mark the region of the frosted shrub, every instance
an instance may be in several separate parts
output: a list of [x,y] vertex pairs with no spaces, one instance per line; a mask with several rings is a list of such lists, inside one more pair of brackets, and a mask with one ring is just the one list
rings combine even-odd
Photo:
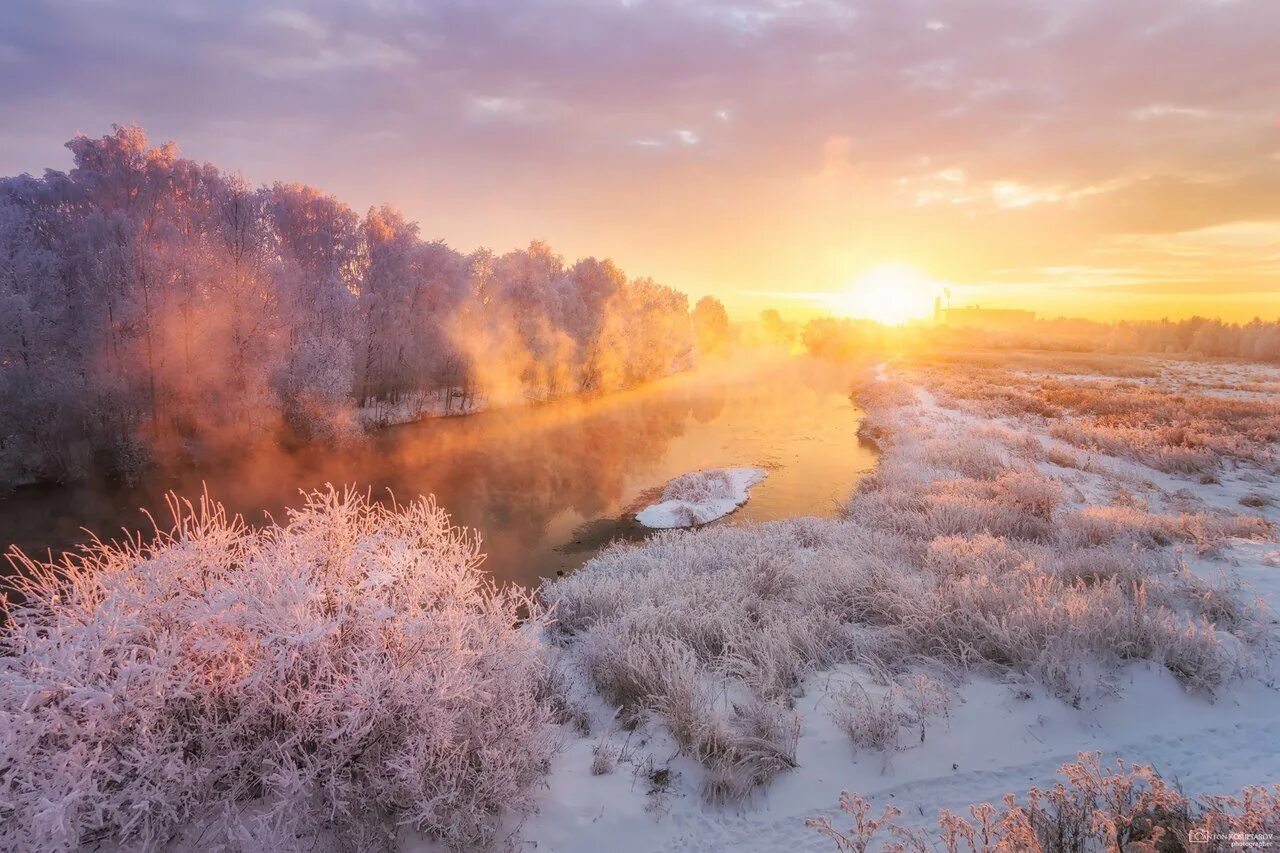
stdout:
[[1023,551],[1011,546],[1005,539],[985,533],[980,533],[971,537],[959,535],[940,536],[928,542],[924,565],[939,578],[953,578],[972,573],[987,574],[1001,574],[1014,571],[1027,562],[1028,557]]
[[384,845],[400,824],[419,828],[454,846],[487,842],[502,808],[522,808],[549,760],[548,709],[538,696],[546,672],[534,636],[544,617],[520,590],[498,590],[479,570],[478,538],[454,527],[429,498],[388,509],[357,493],[330,490],[309,493],[285,525],[253,530],[205,498],[197,507],[170,501],[176,524],[152,543],[98,544],[56,566],[18,557],[24,603],[9,605],[0,675],[0,716],[5,760],[0,779],[0,848],[57,851],[102,838],[141,848],[159,847],[188,822],[205,826],[202,845],[241,837],[250,829],[236,816],[247,809],[256,816],[252,833],[277,845],[310,846],[318,832],[329,832],[355,846]]
[[1241,676],[1247,669],[1247,663],[1236,643],[1228,644],[1218,640],[1215,625],[1206,619],[1184,622],[1163,611],[1150,620],[1146,633],[1150,635],[1152,647],[1144,656],[1158,660],[1171,672],[1189,686],[1209,692],[1217,691],[1225,682]]
[[589,676],[606,699],[621,708],[624,724],[637,725],[648,711],[659,716],[681,748],[708,768],[703,791],[713,801],[739,800],[783,770],[793,767],[800,726],[795,714],[777,702],[757,697],[743,704],[725,704],[713,688],[712,677],[727,675],[734,665],[743,666],[745,661],[727,658],[706,660],[684,638],[637,627],[629,620],[599,628],[584,640],[583,656]]
[[1164,551],[1140,549],[1132,545],[1112,545],[1072,547],[1061,546],[1057,555],[1055,568],[1057,576],[1069,584],[1081,583],[1087,586],[1096,586],[1108,580],[1117,580],[1127,588],[1132,588],[1135,583],[1149,578],[1166,576],[1176,569],[1176,561]]
[[1203,813],[1197,823],[1199,837],[1212,839],[1207,848],[1214,853],[1228,848],[1230,835],[1234,833],[1261,839],[1270,836],[1272,840],[1280,836],[1280,784],[1269,788],[1261,786],[1246,787],[1240,794],[1233,796],[1213,796],[1203,798],[1201,802]]
[[[624,723],[634,724],[651,714],[665,725],[683,750],[707,767],[703,788],[711,800],[739,799],[793,764],[799,722],[788,706],[792,691],[809,670],[847,656],[848,640],[840,616],[797,581],[806,570],[793,559],[802,541],[817,545],[810,521],[771,525],[767,536],[752,528],[731,527],[657,535],[642,546],[616,546],[603,553],[580,572],[543,587],[541,594],[556,610],[555,636],[573,640],[587,675],[606,700],[621,708]],[[726,697],[725,684],[732,685],[732,702]]]
[[638,633],[622,626],[600,631],[591,637],[585,650],[585,659],[593,681],[604,697],[623,710],[626,723],[635,722],[644,710],[662,710],[673,735],[681,743],[693,743],[699,726],[712,714],[713,701],[711,688],[705,684],[699,661],[693,649],[679,638],[653,633]]
[[695,503],[732,497],[735,491],[734,485],[730,472],[721,469],[686,473],[670,481],[662,492],[662,500],[679,500]]
[[999,445],[975,436],[963,435],[930,438],[922,442],[915,450],[923,462],[940,468],[949,469],[971,478],[982,480],[993,480],[1006,470],[1008,463],[1007,455],[1001,452]]
[[1057,482],[1036,471],[1028,469],[1001,472],[993,485],[994,497],[1000,502],[1017,508],[1030,515],[1046,520],[1050,519],[1054,511],[1063,501],[1064,497],[1062,488]]
[[1124,506],[1089,506],[1066,514],[1060,519],[1059,537],[1061,542],[1079,547],[1094,547],[1116,543],[1131,544],[1146,548],[1160,547],[1172,544],[1179,538],[1176,520],[1151,514],[1135,508]]
[[1216,853],[1240,848],[1228,835],[1241,832],[1262,839],[1280,834],[1280,788],[1249,787],[1237,796],[1211,796],[1192,802],[1147,765],[1131,765],[1119,760],[1111,767],[1103,764],[1098,753],[1081,753],[1078,761],[1064,765],[1058,770],[1066,779],[1047,790],[1031,788],[1020,803],[1013,793],[1004,795],[1001,807],[986,803],[968,806],[968,818],[941,809],[935,834],[900,824],[901,810],[887,806],[878,818],[871,818],[871,803],[848,791],[840,793],[839,809],[852,818],[852,826],[840,830],[825,816],[807,819],[806,825],[832,841],[839,853],[862,853],[875,849],[899,850],[903,853],[929,853],[933,851],[984,853],[1035,853],[1180,850],[1193,849]]
[[1072,450],[1055,445],[1050,447],[1046,451],[1046,459],[1051,463],[1062,468],[1087,470],[1089,466],[1088,460]]
[[854,824],[850,829],[842,831],[836,828],[826,816],[806,819],[806,825],[831,840],[840,853],[867,853],[871,848],[871,843],[884,828],[886,836],[893,835],[901,838],[911,835],[895,822],[903,813],[895,806],[886,806],[879,817],[871,817],[871,805],[863,798],[846,791],[841,793],[839,804],[840,810],[853,818]]
[[593,757],[591,765],[591,773],[595,776],[606,775],[613,772],[619,757],[619,752],[613,745],[606,741],[602,740],[593,747]]
[[737,802],[743,800],[759,787],[765,785],[776,775],[796,767],[796,752],[800,731],[800,720],[795,714],[777,702],[752,700],[744,705],[734,705],[726,723],[706,727],[692,752],[708,769],[703,788],[704,796],[713,803]]
[[854,683],[830,695],[836,706],[830,711],[831,718],[848,737],[855,748],[865,748],[881,752],[897,750],[901,718],[897,703],[897,690],[891,686],[880,698],[873,698],[861,685]]
[[894,426],[891,415],[916,403],[916,395],[911,386],[893,377],[867,371],[852,384],[851,395],[854,400],[865,412],[859,430],[859,435],[866,437],[879,446],[884,447],[893,440]]
[[1148,549],[1163,547],[1179,542],[1193,543],[1202,550],[1211,550],[1228,537],[1265,538],[1272,532],[1269,523],[1259,516],[1240,515],[1223,517],[1204,514],[1183,513],[1179,515],[1162,515],[1127,506],[1090,506],[1064,514],[1060,517],[1057,538],[1062,545],[1075,548],[1115,544],[1128,544]]
[[901,687],[907,710],[908,721],[918,729],[921,743],[925,741],[927,723],[933,718],[940,715],[945,716],[949,711],[951,702],[950,691],[943,685],[922,673],[916,673],[904,682]]

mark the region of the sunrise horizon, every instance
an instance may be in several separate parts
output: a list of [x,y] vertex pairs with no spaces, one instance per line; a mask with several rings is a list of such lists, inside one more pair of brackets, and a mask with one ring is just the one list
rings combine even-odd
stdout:
[[[1216,292],[1209,281],[1149,279],[1136,270],[1114,270],[1068,265],[1042,270],[1046,278],[1036,281],[965,281],[934,274],[905,255],[888,255],[851,267],[848,276],[819,275],[789,290],[780,286],[736,286],[733,282],[708,285],[704,279],[644,261],[646,252],[610,252],[608,234],[593,246],[570,239],[559,241],[536,229],[531,218],[528,236],[521,239],[499,229],[454,239],[445,227],[435,234],[423,224],[435,218],[412,199],[373,199],[356,204],[334,192],[334,197],[360,211],[390,204],[422,227],[424,239],[441,240],[466,254],[483,249],[499,252],[522,248],[533,242],[544,242],[571,261],[583,257],[607,258],[640,275],[651,277],[689,294],[692,299],[709,295],[722,301],[734,322],[752,322],[762,310],[774,309],[796,322],[822,316],[877,320],[891,324],[930,318],[933,297],[946,293],[954,306],[1034,311],[1041,319],[1079,319],[1100,322],[1179,320],[1201,317],[1235,324],[1280,319],[1280,272],[1267,283],[1244,287],[1239,281]],[[917,310],[900,320],[886,320],[870,307],[853,305],[847,296],[868,273],[889,266],[907,267],[930,284],[927,306],[916,294]],[[181,139],[153,135],[138,121],[112,122],[109,127],[135,127],[148,135],[152,144],[173,144],[178,153],[246,177],[254,185],[304,184],[329,194],[323,175],[313,182],[294,174],[262,175],[188,151]],[[38,175],[49,169],[62,172],[71,165],[65,142],[78,136],[91,137],[94,133],[77,129],[61,144],[53,147],[44,166],[21,169],[21,173]],[[1273,228],[1280,242],[1279,222],[1236,222],[1216,228],[1228,246],[1233,227],[1247,236],[1251,229],[1266,234]],[[789,274],[781,280],[796,283],[797,277]],[[505,236],[515,242],[499,243]],[[825,280],[829,287],[815,286]]]
[[68,168],[64,143],[78,131],[95,138],[117,122],[143,126],[155,143],[173,139],[185,155],[266,185],[276,181],[317,186],[360,212],[388,203],[421,225],[422,234],[468,253],[484,245],[501,253],[542,239],[568,258],[599,256],[697,297],[715,296],[741,321],[761,310],[765,293],[781,311],[811,315],[877,265],[904,263],[951,288],[954,301],[1106,321],[1210,316],[1233,322],[1280,317],[1280,113],[1264,82],[1280,80],[1280,61],[1266,39],[1280,12],[1257,2],[1215,3],[1181,0],[1143,11],[1090,3],[999,5],[964,14],[940,4],[565,2],[559,0],[516,14],[457,3],[267,5],[233,16],[194,4],[162,9],[113,1],[98,33],[63,3],[45,3],[0,28],[0,64],[13,78],[0,100],[12,122],[0,133],[0,175]]

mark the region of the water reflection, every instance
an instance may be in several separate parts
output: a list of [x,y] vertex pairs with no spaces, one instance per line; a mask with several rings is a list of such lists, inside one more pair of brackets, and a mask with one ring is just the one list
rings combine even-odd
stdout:
[[500,579],[529,583],[580,564],[598,547],[613,538],[644,535],[627,516],[641,498],[682,472],[702,467],[759,464],[772,472],[732,522],[829,513],[874,461],[871,451],[856,442],[857,413],[847,398],[846,373],[800,360],[748,369],[703,371],[597,400],[571,402],[411,424],[384,431],[358,449],[343,452],[251,450],[233,465],[215,469],[156,472],[142,485],[128,489],[89,484],[53,489],[24,489],[0,504],[0,544],[15,543],[29,552],[66,549],[86,540],[85,527],[108,536],[121,529],[144,529],[150,526],[138,507],[160,508],[165,490],[196,497],[206,483],[211,495],[255,523],[267,513],[280,519],[301,489],[353,482],[379,496],[390,490],[402,498],[431,492],[459,523],[482,531],[489,569]]

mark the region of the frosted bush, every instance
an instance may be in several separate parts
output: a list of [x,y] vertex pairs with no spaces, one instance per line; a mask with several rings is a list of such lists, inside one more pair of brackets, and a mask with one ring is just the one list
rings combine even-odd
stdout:
[[612,773],[619,757],[618,749],[608,742],[603,740],[595,745],[593,749],[593,757],[591,765],[591,774],[595,776],[606,775]]
[[1014,571],[1027,562],[1028,557],[1025,552],[1012,546],[1003,538],[984,533],[980,533],[973,536],[953,535],[935,537],[928,543],[924,563],[927,569],[940,578],[953,578],[973,573],[986,574],[1002,574]]
[[672,480],[664,489],[662,496],[663,500],[679,500],[691,502],[702,502],[727,498],[732,496],[735,490],[732,478],[727,470],[715,469],[716,470],[693,472],[682,475]]
[[1227,516],[1190,513],[1175,515],[1154,514],[1131,506],[1089,506],[1060,515],[1057,521],[1057,540],[1062,546],[1078,548],[1118,544],[1150,549],[1163,547],[1179,542],[1193,543],[1201,550],[1211,550],[1229,537],[1266,539],[1273,529],[1263,517],[1245,515]]
[[732,468],[697,471],[679,476],[668,483],[662,493],[660,502],[646,507],[636,514],[636,520],[647,527],[658,528],[689,527],[708,523],[730,513],[749,498],[749,489],[765,478],[768,472],[757,468]]
[[743,705],[734,705],[725,725],[706,727],[692,754],[708,768],[703,790],[705,797],[713,803],[737,802],[743,800],[759,787],[765,785],[776,775],[796,767],[796,753],[800,732],[800,721],[796,714],[776,702],[752,700]]
[[831,698],[835,704],[830,713],[831,718],[848,737],[855,748],[865,748],[881,752],[897,750],[902,717],[897,704],[897,690],[890,686],[880,697],[872,697],[861,685],[854,683],[831,694]]
[[1000,502],[1014,507],[1032,516],[1047,520],[1051,518],[1054,511],[1064,500],[1063,488],[1054,480],[1032,469],[1021,469],[1001,472],[993,485],[994,498]]
[[865,853],[872,849],[871,844],[883,829],[885,835],[914,840],[914,834],[896,822],[903,814],[896,806],[886,806],[878,817],[871,817],[871,805],[863,798],[846,791],[841,793],[839,803],[840,810],[853,818],[853,826],[846,830],[837,829],[828,817],[823,816],[806,819],[805,824],[833,842],[840,853]]
[[[753,660],[752,653],[777,655],[791,668],[804,659],[792,649],[782,656],[777,648],[746,649],[729,637],[715,634],[730,627],[722,622],[698,631],[696,612],[678,625],[657,620],[653,611],[642,610],[589,632],[582,643],[582,655],[589,677],[605,698],[621,710],[624,724],[636,725],[650,712],[660,717],[680,747],[707,767],[703,790],[711,801],[740,800],[779,772],[792,767],[799,730],[796,715],[770,696],[778,691],[750,676],[762,668],[776,675],[776,666]],[[751,700],[740,704],[726,703],[715,688],[714,679],[735,673],[744,674],[757,689]],[[782,642],[799,642],[805,628],[802,624],[786,634]],[[793,673],[786,677],[792,682],[799,677]],[[566,610],[573,612],[565,596]]]
[[254,835],[275,845],[310,847],[318,832],[332,833],[356,847],[386,842],[401,824],[417,827],[453,846],[487,842],[501,809],[524,807],[551,754],[547,704],[540,699],[546,674],[534,634],[544,620],[537,605],[518,590],[499,590],[480,572],[478,538],[454,527],[429,498],[387,508],[355,492],[310,492],[285,525],[253,530],[206,498],[197,507],[171,500],[175,524],[154,543],[96,544],[58,566],[18,557],[24,603],[8,605],[0,670],[0,721],[5,766],[0,776],[0,848],[62,851],[99,838],[146,849],[160,846],[189,821],[207,826],[201,844],[232,843],[249,829],[236,815],[248,808],[255,816]]
[[1089,466],[1088,461],[1079,454],[1069,449],[1056,446],[1052,446],[1046,450],[1046,460],[1059,467],[1064,468],[1086,470]]
[[585,659],[594,684],[607,699],[621,709],[633,722],[645,710],[662,710],[674,737],[683,744],[695,742],[697,729],[713,712],[713,692],[704,679],[699,660],[693,649],[680,638],[656,633],[634,631],[627,625],[599,631],[591,636],[585,649]]
[[1103,765],[1098,753],[1080,753],[1078,761],[1063,765],[1058,772],[1066,778],[1047,790],[1032,787],[1020,801],[1012,792],[1003,797],[1001,806],[985,803],[968,806],[968,818],[944,809],[939,811],[937,832],[914,829],[901,823],[902,811],[889,805],[878,817],[871,817],[871,803],[847,790],[841,793],[838,808],[852,819],[852,826],[840,830],[826,816],[807,819],[806,825],[830,840],[841,853],[861,853],[876,849],[898,850],[902,853],[930,853],[934,851],[982,853],[1033,853],[1183,850],[1192,848],[1210,853],[1239,849],[1241,842],[1231,838],[1231,832],[1262,840],[1280,834],[1280,787],[1248,787],[1236,796],[1211,796],[1190,800],[1148,765],[1131,765],[1118,759],[1114,766]]
[[918,728],[920,741],[924,742],[926,735],[926,728],[929,721],[939,715],[946,716],[950,708],[950,692],[946,686],[922,673],[915,673],[900,685],[907,711],[907,719],[914,726]]
[[932,466],[951,470],[974,479],[993,480],[1006,470],[1009,463],[1008,455],[1002,452],[1000,446],[977,436],[963,435],[947,435],[922,441],[915,449],[915,453],[921,461]]

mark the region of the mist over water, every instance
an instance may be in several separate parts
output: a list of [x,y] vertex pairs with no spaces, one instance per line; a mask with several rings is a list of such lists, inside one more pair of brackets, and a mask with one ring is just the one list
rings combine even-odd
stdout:
[[391,492],[401,500],[432,493],[457,523],[480,530],[488,557],[484,565],[499,580],[528,584],[578,566],[610,540],[648,535],[630,517],[671,478],[698,468],[751,465],[769,469],[769,477],[752,491],[750,502],[721,524],[831,513],[874,462],[874,454],[855,439],[859,413],[848,398],[849,371],[806,358],[734,366],[714,365],[639,388],[597,398],[487,412],[465,417],[431,419],[384,430],[351,447],[286,450],[249,447],[231,463],[208,468],[152,469],[140,484],[129,488],[91,482],[61,487],[21,489],[0,504],[0,546],[16,545],[31,554],[69,549],[87,540],[84,527],[107,539],[152,527],[141,508],[150,509],[165,524],[163,494],[171,489],[194,500],[205,487],[211,496],[252,523],[285,519],[287,507],[298,504],[299,490],[351,484],[385,500]]

